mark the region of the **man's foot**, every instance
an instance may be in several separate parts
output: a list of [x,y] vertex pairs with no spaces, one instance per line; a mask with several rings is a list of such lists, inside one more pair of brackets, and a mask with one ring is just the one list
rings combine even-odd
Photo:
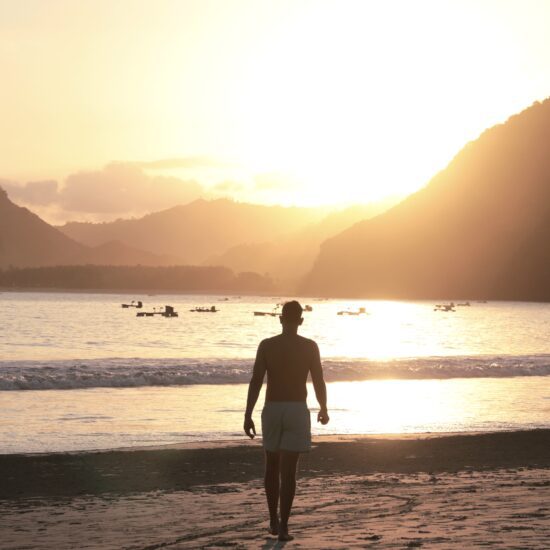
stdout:
[[288,533],[288,528],[286,527],[279,526],[278,539],[280,541],[290,541],[294,539],[294,537]]
[[270,525],[268,529],[269,533],[272,535],[277,536],[279,533],[279,521],[277,517],[276,519],[272,520],[270,520]]

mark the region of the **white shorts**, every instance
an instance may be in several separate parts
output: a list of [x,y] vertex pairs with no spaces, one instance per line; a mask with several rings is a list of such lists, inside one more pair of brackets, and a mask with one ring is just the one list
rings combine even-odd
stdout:
[[261,415],[262,427],[263,446],[267,451],[274,452],[284,450],[296,452],[307,452],[311,450],[311,424],[310,413],[305,402],[288,402],[266,401]]

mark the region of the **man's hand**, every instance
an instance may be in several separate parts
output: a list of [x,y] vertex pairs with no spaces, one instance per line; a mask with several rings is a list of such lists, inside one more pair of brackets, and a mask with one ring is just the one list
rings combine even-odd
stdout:
[[330,419],[328,414],[328,410],[326,408],[322,408],[318,413],[317,417],[317,421],[324,425],[328,424],[328,423]]
[[246,417],[245,415],[244,426],[244,430],[247,436],[251,439],[255,438],[256,433],[255,426],[253,421],[251,417]]

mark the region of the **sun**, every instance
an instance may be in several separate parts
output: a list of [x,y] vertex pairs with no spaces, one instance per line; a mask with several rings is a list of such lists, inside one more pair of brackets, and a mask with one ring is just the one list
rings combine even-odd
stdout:
[[[281,191],[280,197],[291,196],[294,202],[306,204],[365,203],[391,196],[404,196],[418,189],[447,164],[467,141],[476,137],[485,120],[488,126],[494,113],[479,114],[473,106],[481,95],[494,94],[494,88],[472,90],[472,78],[482,82],[489,61],[503,44],[485,28],[474,28],[466,43],[460,29],[472,27],[467,14],[451,4],[446,8],[433,4],[434,15],[456,21],[456,30],[443,34],[408,4],[401,3],[398,17],[393,6],[385,3],[352,2],[348,4],[322,3],[304,4],[302,10],[265,37],[243,65],[238,91],[227,99],[236,111],[237,145],[240,157],[252,173],[278,171],[295,183],[292,192]],[[496,94],[492,101],[495,113],[506,110]]]

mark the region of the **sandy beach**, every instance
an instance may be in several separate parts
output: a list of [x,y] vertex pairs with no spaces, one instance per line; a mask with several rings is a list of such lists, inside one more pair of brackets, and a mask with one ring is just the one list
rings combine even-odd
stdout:
[[298,490],[290,527],[297,539],[284,545],[268,534],[262,482],[262,452],[259,441],[214,443],[195,448],[185,445],[103,452],[0,456],[3,481],[0,490],[0,531],[3,548],[279,548],[415,548],[547,548],[550,530],[550,429],[486,434],[454,435],[331,437],[316,439],[314,450],[301,458]]

